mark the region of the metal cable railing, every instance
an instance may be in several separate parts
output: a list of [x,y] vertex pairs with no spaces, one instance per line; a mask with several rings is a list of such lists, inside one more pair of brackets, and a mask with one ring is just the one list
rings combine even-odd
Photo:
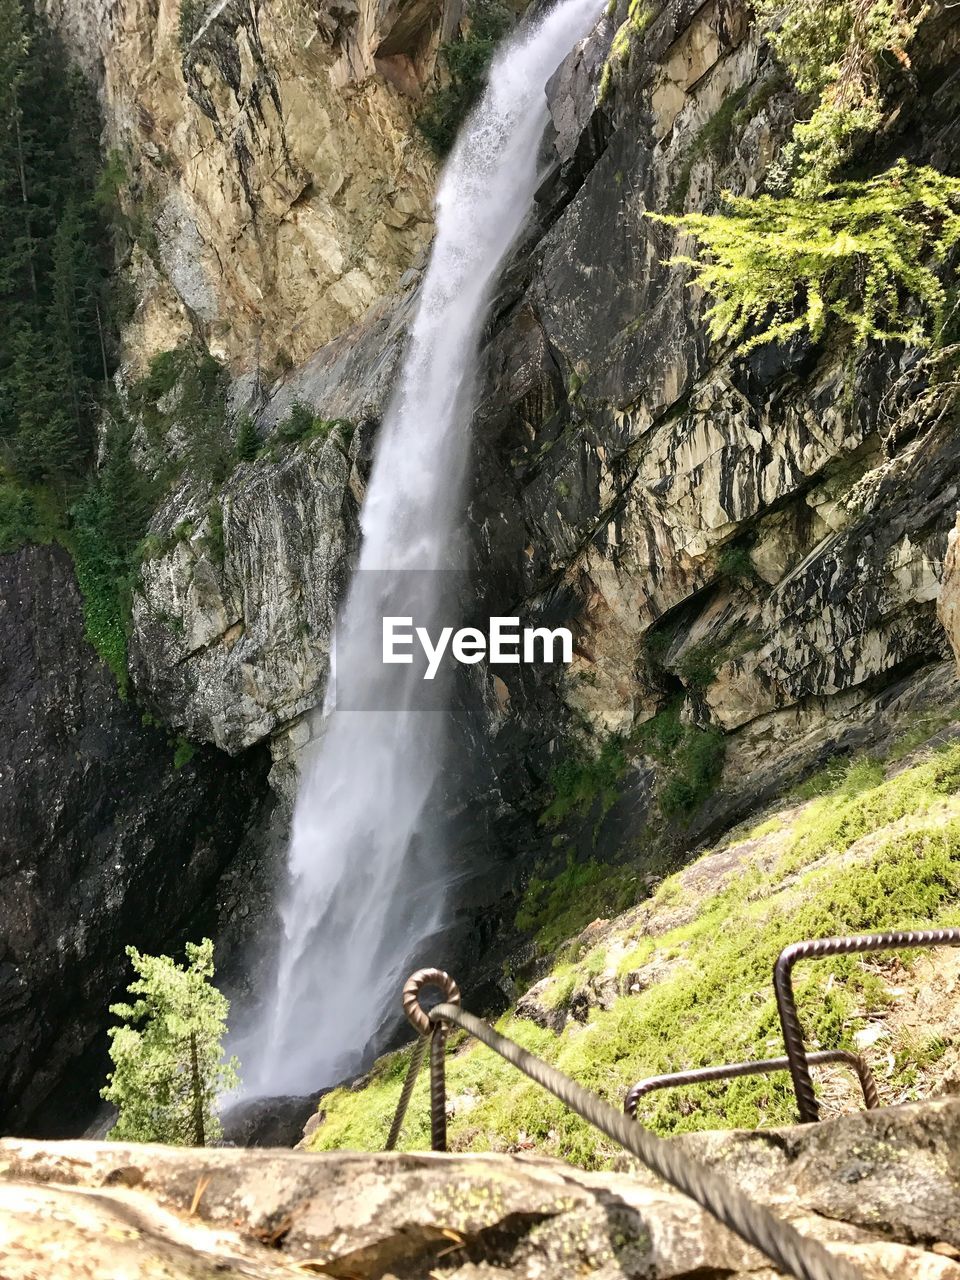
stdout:
[[[860,1272],[845,1260],[795,1230],[667,1140],[661,1139],[637,1122],[600,1099],[539,1058],[497,1032],[492,1026],[461,1008],[459,987],[448,974],[436,969],[422,969],[410,977],[403,990],[403,1009],[422,1040],[414,1053],[391,1128],[389,1145],[395,1145],[423,1057],[426,1038],[430,1039],[432,1149],[446,1150],[446,1100],[444,1059],[446,1027],[450,1023],[467,1031],[637,1158],[664,1181],[685,1194],[773,1262],[777,1268],[798,1280],[863,1280]],[[438,987],[446,1001],[427,1011],[420,1005],[420,991],[426,987]]]
[[[644,1096],[657,1090],[694,1085],[755,1075],[789,1071],[791,1064],[789,1057],[751,1061],[666,1074],[647,1078],[632,1086],[625,1097],[624,1108],[626,1114],[635,1117],[639,1100]],[[808,1066],[840,1063],[850,1066],[857,1075],[863,1095],[866,1109],[877,1109],[880,1105],[876,1082],[868,1065],[860,1055],[844,1050],[831,1050],[812,1053],[806,1057]]]
[[838,955],[898,949],[927,948],[944,945],[960,947],[960,927],[918,931],[894,931],[872,934],[809,940],[791,944],[781,951],[774,968],[774,986],[782,1030],[801,1123],[807,1123],[819,1121],[819,1109],[809,1068],[811,1057],[807,1055],[793,988],[792,971],[797,962],[807,959],[817,959]]

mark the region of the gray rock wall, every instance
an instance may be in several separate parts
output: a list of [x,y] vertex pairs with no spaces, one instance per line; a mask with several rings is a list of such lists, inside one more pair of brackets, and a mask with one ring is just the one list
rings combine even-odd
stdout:
[[57,546],[28,548],[0,557],[0,813],[0,1126],[7,1132],[82,1133],[106,1068],[107,1007],[131,978],[123,948],[129,943],[147,951],[167,950],[216,929],[220,879],[234,866],[246,830],[265,801],[268,758],[262,749],[235,761],[210,747],[176,770],[172,734],[145,722],[139,707],[119,697],[113,675],[85,640],[80,600],[69,556]]

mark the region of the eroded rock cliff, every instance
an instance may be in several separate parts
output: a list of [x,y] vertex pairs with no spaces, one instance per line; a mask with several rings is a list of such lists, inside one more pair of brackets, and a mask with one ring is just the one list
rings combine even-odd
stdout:
[[[502,999],[504,953],[515,953],[517,897],[534,870],[547,880],[568,862],[628,858],[645,867],[683,852],[831,754],[867,743],[926,705],[956,709],[959,689],[935,605],[960,491],[956,410],[935,357],[883,343],[856,350],[834,335],[742,355],[708,338],[704,300],[685,268],[667,265],[678,235],[648,214],[711,208],[722,188],[754,193],[776,163],[796,117],[797,98],[743,7],[731,0],[653,4],[642,25],[622,0],[556,74],[549,94],[553,122],[534,218],[500,286],[487,330],[474,431],[473,488],[466,523],[484,606],[574,628],[576,660],[565,672],[509,668],[465,681],[458,706],[459,761],[447,779],[464,887],[458,946],[491,1000]],[[142,211],[151,231],[132,252],[138,306],[126,342],[137,360],[195,333],[233,362],[235,409],[250,408],[270,447],[211,492],[185,480],[153,518],[154,549],[136,596],[131,647],[137,694],[176,729],[240,754],[269,742],[277,788],[292,791],[291,763],[310,735],[307,713],[323,697],[331,620],[354,546],[366,465],[416,298],[418,254],[429,238],[432,165],[409,128],[417,92],[431,74],[436,41],[458,16],[415,4],[355,11],[225,3],[179,48],[173,4],[85,8],[60,1],[63,20],[90,62],[101,64],[114,137],[129,156],[128,212]],[[960,164],[953,118],[960,32],[944,6],[932,5],[868,161],[876,168],[898,153],[954,173]],[[335,429],[311,442],[285,446],[276,427],[300,400]],[[221,515],[222,548],[208,526],[213,503]],[[573,799],[560,791],[577,770]]]
[[257,0],[218,0],[207,5],[166,0],[87,4],[50,0],[49,10],[86,68],[101,81],[111,144],[123,169],[121,199],[133,233],[129,279],[137,304],[125,332],[125,351],[132,365],[143,367],[152,355],[197,332],[214,352],[260,379],[303,360],[357,319],[398,277],[431,239],[434,160],[411,126],[415,102],[430,76],[441,31],[455,30],[460,14],[457,2],[316,5],[296,0],[261,5]]
[[229,922],[217,917],[223,877],[234,867],[242,839],[264,802],[268,761],[262,749],[237,760],[205,747],[176,768],[173,737],[118,694],[114,675],[86,641],[80,599],[69,556],[59,547],[34,547],[0,557],[0,702],[4,731],[0,751],[0,803],[4,817],[0,846],[0,1119],[6,1131],[82,1133],[106,1068],[106,1006],[120,995],[129,978],[124,946],[159,951]]
[[[722,186],[749,194],[762,183],[792,127],[796,98],[744,11],[728,3],[674,3],[660,7],[613,66],[602,102],[596,92],[613,30],[629,22],[625,9],[602,19],[595,34],[557,73],[549,95],[555,129],[534,222],[502,284],[485,348],[484,375],[475,423],[474,492],[468,516],[478,578],[495,612],[514,609],[574,626],[577,658],[560,676],[505,668],[496,686],[467,690],[461,724],[479,768],[469,777],[463,857],[483,880],[487,909],[496,895],[540,858],[548,872],[571,854],[643,852],[643,828],[663,823],[653,783],[680,766],[634,747],[618,779],[619,801],[569,816],[563,836],[546,840],[538,824],[557,763],[593,757],[614,734],[627,743],[659,712],[725,764],[718,789],[691,779],[683,824],[670,821],[675,843],[688,843],[830,752],[870,738],[884,717],[957,696],[934,606],[958,494],[955,414],[933,358],[898,348],[798,341],[743,357],[707,338],[703,300],[684,268],[666,265],[677,236],[648,213],[709,207]],[[313,639],[271,654],[258,611],[240,601],[262,597],[276,570],[271,549],[301,538],[305,506],[266,498],[284,492],[290,464],[268,463],[259,484],[263,526],[232,495],[229,564],[209,570],[228,608],[197,606],[188,551],[175,548],[148,570],[136,613],[137,683],[171,720],[235,749],[285,727],[322,689],[322,647]],[[260,423],[268,431],[298,398],[324,418],[375,421],[383,408],[416,281],[274,387]],[[917,41],[913,86],[905,84],[876,149],[956,168],[949,85],[958,50],[956,28],[940,10],[931,13]],[[322,457],[340,469],[320,518],[340,523],[306,535],[339,556],[350,543],[357,484],[347,494],[347,462],[327,444]],[[187,637],[206,636],[204,648],[183,641],[176,681],[169,680],[170,647],[147,622],[172,610]],[[271,699],[236,700],[240,669]],[[188,513],[173,501],[161,518],[167,530]],[[199,703],[232,707],[230,728]],[[242,469],[226,488],[250,483]]]

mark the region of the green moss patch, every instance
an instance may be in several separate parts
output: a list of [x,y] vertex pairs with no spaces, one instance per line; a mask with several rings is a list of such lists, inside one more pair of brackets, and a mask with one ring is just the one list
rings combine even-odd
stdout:
[[[696,905],[693,919],[660,935],[637,938],[616,964],[620,977],[659,957],[673,960],[658,983],[636,995],[621,995],[609,1010],[592,1009],[586,1026],[571,1021],[559,1036],[508,1014],[499,1029],[619,1107],[629,1085],[647,1075],[775,1054],[783,1050],[771,981],[772,965],[783,946],[798,939],[897,927],[948,926],[960,921],[960,745],[943,749],[889,779],[879,781],[875,761],[847,767],[793,818],[794,840],[787,853],[791,875],[773,860],[749,862]],[[450,1124],[451,1145],[458,1149],[510,1149],[531,1141],[544,1150],[590,1168],[603,1166],[616,1152],[606,1140],[483,1047],[467,1041],[448,1061],[448,1096],[459,1100]],[[854,1033],[892,998],[882,977],[882,961],[853,956],[800,965],[795,974],[801,1022],[810,1048],[852,1048]],[[662,1134],[714,1127],[756,1127],[792,1121],[796,1106],[785,1074],[653,1094],[642,1102],[641,1119]],[[382,1060],[363,1091],[337,1090],[322,1100],[326,1118],[313,1139],[314,1149],[382,1147],[405,1071],[405,1054]],[[547,999],[561,1005],[609,953],[597,947],[585,957],[558,965]],[[401,1145],[410,1150],[428,1146],[429,1108],[425,1079],[417,1087]],[[894,1097],[920,1069],[914,1048],[895,1045],[894,1068],[881,1087]],[[664,882],[653,908],[685,898],[682,872]],[[930,1037],[920,1047],[924,1063],[943,1051]]]

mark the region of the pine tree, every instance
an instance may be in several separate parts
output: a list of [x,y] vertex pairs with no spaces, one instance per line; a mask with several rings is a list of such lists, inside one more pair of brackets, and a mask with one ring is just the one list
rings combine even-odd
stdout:
[[222,1045],[229,1003],[213,985],[213,944],[208,938],[197,944],[186,944],[187,965],[179,966],[168,956],[147,956],[128,946],[127,951],[138,977],[127,989],[137,1000],[111,1006],[111,1012],[123,1021],[108,1032],[114,1068],[100,1096],[119,1107],[119,1116],[108,1137],[118,1140],[204,1146],[221,1137],[222,1130],[217,1111],[218,1096],[239,1086],[237,1059],[224,1060]]
[[100,127],[94,92],[78,73],[69,68],[62,44],[32,0],[0,0],[0,433],[10,442],[3,461],[26,483],[55,481],[62,489],[69,473],[73,489],[91,462],[94,437],[93,412],[98,390],[109,374],[109,315],[106,301],[111,249],[102,207],[97,201]]
[[723,196],[722,213],[648,217],[680,227],[699,241],[699,257],[680,254],[670,261],[695,268],[695,282],[714,299],[706,313],[712,338],[737,340],[741,353],[767,342],[784,342],[803,332],[818,341],[831,321],[845,325],[857,341],[890,340],[926,347],[937,339],[944,320],[947,293],[941,276],[960,242],[960,179],[901,160],[887,171],[864,182],[825,185],[819,199]]
[[258,455],[263,445],[253,419],[249,414],[245,414],[241,419],[238,426],[235,446],[237,458],[241,461],[253,461]]

